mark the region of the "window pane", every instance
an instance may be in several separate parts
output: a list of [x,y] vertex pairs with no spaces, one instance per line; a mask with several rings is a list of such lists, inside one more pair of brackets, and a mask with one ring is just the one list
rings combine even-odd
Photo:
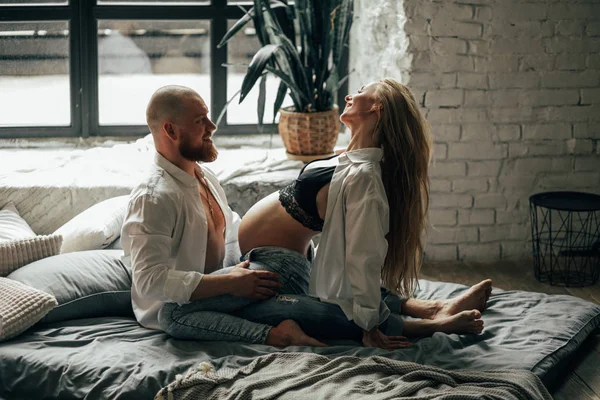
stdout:
[[[228,64],[243,64],[248,65],[254,55],[260,48],[260,44],[254,29],[253,23],[249,22],[244,29],[236,34],[228,43]],[[241,104],[239,104],[239,95],[236,95],[234,100],[229,104],[227,112],[227,122],[232,125],[239,124],[258,124],[257,107],[260,79]],[[280,80],[269,73],[267,80],[264,124],[273,122],[273,108],[279,85]],[[227,97],[229,101],[240,89],[246,70],[245,66],[234,65],[229,67],[228,66]],[[284,101],[283,106],[292,105],[291,99],[288,94]],[[236,22],[234,21],[229,21],[229,29]]]
[[205,20],[185,21],[104,21],[99,21],[98,49],[99,87],[99,119],[101,125],[146,125],[145,116],[146,106],[153,92],[160,87],[173,84],[187,86],[197,91],[210,107],[210,22]]
[[68,4],[68,0],[0,0],[0,6],[42,6],[59,5]]
[[0,126],[67,126],[71,124],[70,115],[69,50],[68,21],[55,21],[51,22],[0,22]]

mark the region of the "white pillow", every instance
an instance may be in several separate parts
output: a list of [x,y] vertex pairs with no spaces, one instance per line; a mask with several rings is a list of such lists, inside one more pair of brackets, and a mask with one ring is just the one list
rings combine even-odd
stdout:
[[107,245],[106,249],[118,249],[122,250],[123,249],[121,241],[121,236],[118,237],[120,238],[118,238],[108,246]]
[[0,278],[0,341],[6,340],[18,335],[26,330],[40,320],[58,304],[54,296],[14,280],[6,278]]
[[62,242],[62,236],[55,234],[51,235],[41,235],[26,239],[0,242],[0,277],[6,276],[16,269],[35,261],[58,254],[60,250]]
[[25,239],[35,237],[36,235],[25,220],[20,215],[13,202],[9,202],[0,211],[0,242]]
[[95,250],[104,249],[119,237],[127,209],[129,199],[129,195],[109,199],[96,204],[88,209],[79,214],[54,232],[63,236],[61,253],[66,253],[78,251]]

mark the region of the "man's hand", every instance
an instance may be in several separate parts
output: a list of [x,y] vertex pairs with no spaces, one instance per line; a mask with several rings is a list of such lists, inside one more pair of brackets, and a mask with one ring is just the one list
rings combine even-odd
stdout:
[[376,327],[369,331],[363,331],[363,337],[362,342],[365,347],[377,347],[389,350],[393,350],[412,346],[412,343],[408,341],[407,337],[401,336],[388,336],[384,334]]
[[241,297],[254,299],[265,300],[275,295],[277,290],[282,288],[283,284],[279,283],[279,275],[273,272],[257,270],[248,270],[249,261],[244,261],[233,268],[229,274],[232,283],[231,287],[230,294]]

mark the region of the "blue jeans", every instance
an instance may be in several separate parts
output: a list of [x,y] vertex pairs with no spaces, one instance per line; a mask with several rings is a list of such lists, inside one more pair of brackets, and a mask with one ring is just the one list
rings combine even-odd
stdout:
[[[270,299],[249,305],[234,312],[235,315],[249,321],[274,326],[287,319],[291,319],[297,322],[306,334],[318,339],[328,340],[350,340],[361,341],[363,330],[351,320],[349,320],[338,305],[321,301],[320,299],[306,295],[278,295]],[[387,335],[394,336],[402,335],[404,323],[399,313],[402,300],[382,287],[382,299],[388,308],[398,311],[391,312],[387,319],[379,325],[379,329]]]
[[[327,339],[349,339],[360,340],[362,331],[353,321],[349,321],[338,305],[324,302],[307,295],[310,277],[311,262],[302,254],[287,249],[275,247],[260,247],[252,250],[241,258],[250,260],[249,269],[266,270],[278,273],[283,287],[278,295],[266,301],[254,300],[231,295],[223,295],[195,301],[181,306],[175,303],[166,303],[159,312],[158,320],[161,327],[167,334],[178,339],[209,341],[239,341],[253,343],[265,343],[270,329],[287,319],[293,319],[312,337]],[[402,330],[402,319],[393,313],[379,328],[389,335],[399,335]],[[384,293],[383,299],[391,306],[395,296]],[[216,271],[212,274],[225,274],[230,272],[233,266]]]

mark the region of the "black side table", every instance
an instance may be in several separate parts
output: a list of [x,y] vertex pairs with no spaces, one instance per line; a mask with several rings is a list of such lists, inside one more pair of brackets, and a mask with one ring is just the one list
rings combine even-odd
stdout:
[[546,282],[551,285],[573,287],[591,285],[597,282],[600,274],[600,195],[578,192],[547,192],[533,195],[529,198],[532,235],[532,242],[535,276],[540,282]]

